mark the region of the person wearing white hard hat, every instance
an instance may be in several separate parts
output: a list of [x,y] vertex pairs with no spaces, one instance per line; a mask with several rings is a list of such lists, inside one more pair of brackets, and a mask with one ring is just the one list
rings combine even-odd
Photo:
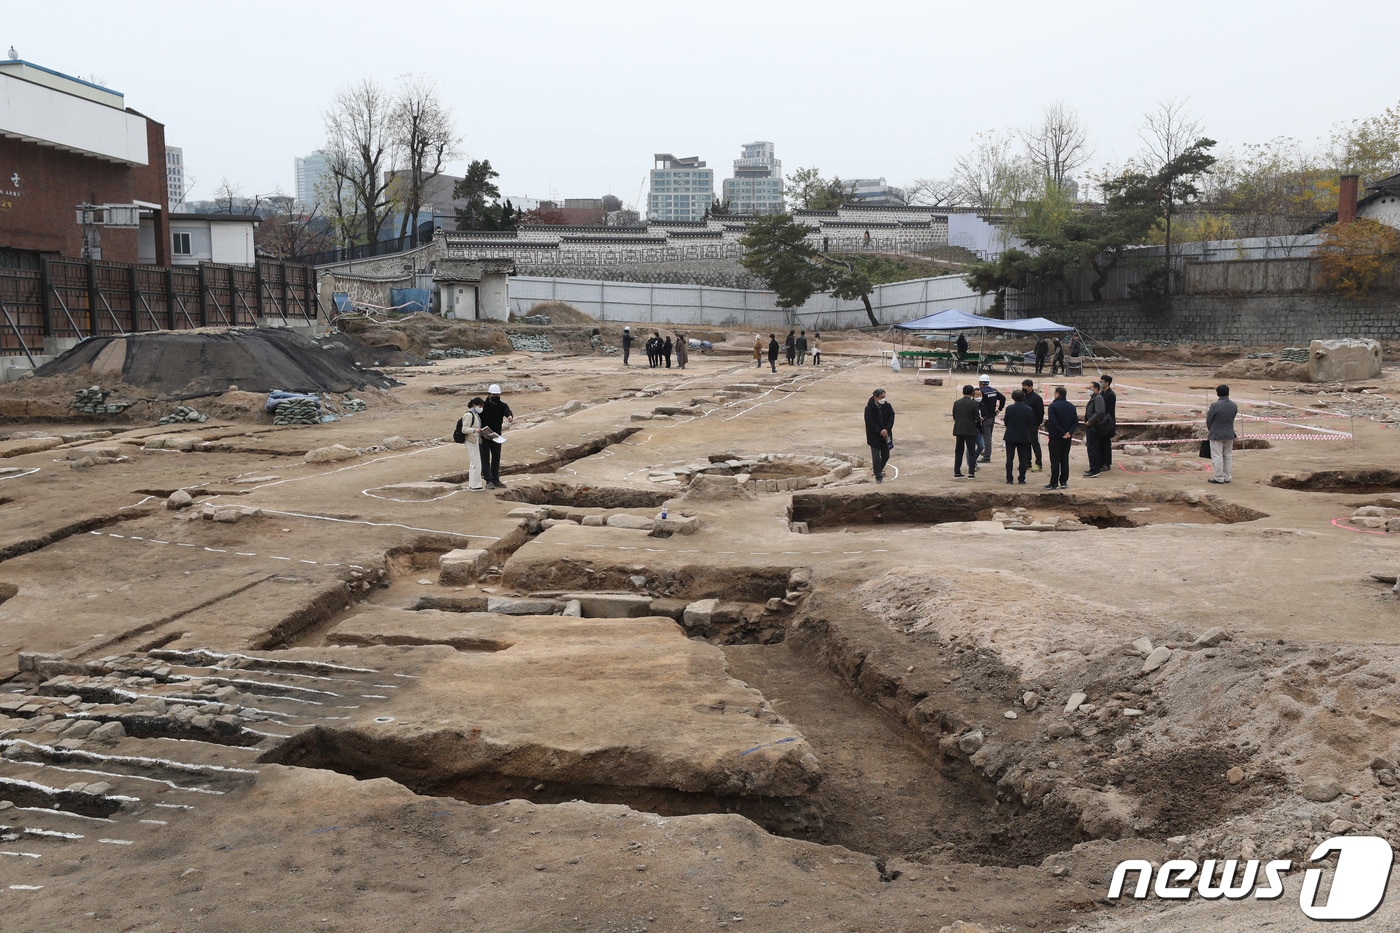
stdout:
[[481,456],[485,485],[490,488],[505,488],[499,477],[501,446],[504,442],[504,426],[508,422],[513,424],[513,413],[508,404],[501,399],[501,385],[493,384],[488,387],[488,394],[480,416],[483,426],[489,430],[493,436],[487,436],[485,431],[479,445]]

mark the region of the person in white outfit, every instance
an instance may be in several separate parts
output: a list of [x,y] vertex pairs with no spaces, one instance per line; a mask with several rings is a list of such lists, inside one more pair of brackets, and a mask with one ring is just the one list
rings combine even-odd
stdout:
[[482,463],[480,445],[483,427],[481,416],[483,401],[480,397],[475,397],[470,400],[468,410],[462,415],[462,426],[466,439],[465,443],[469,457],[469,474],[468,491],[485,491],[482,475]]

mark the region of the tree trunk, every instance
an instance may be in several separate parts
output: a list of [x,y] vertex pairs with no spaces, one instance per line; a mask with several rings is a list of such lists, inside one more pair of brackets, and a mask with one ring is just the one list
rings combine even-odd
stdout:
[[879,323],[874,313],[868,294],[862,294],[861,297],[868,317],[872,326],[879,327]]

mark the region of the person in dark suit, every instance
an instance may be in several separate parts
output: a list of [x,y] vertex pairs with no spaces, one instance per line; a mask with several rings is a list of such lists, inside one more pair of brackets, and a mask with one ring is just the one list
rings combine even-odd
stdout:
[[773,373],[776,373],[776,362],[780,351],[780,347],[775,334],[770,334],[770,340],[768,346],[768,359]]
[[1073,436],[1079,425],[1078,413],[1074,405],[1067,400],[1067,391],[1062,385],[1054,390],[1055,398],[1048,407],[1046,420],[1051,471],[1050,481],[1045,489],[1064,489],[1068,487],[1069,465],[1069,455]]
[[873,471],[876,483],[882,483],[884,478],[884,470],[889,458],[889,451],[893,444],[893,429],[895,413],[886,396],[884,389],[875,389],[868,401],[864,413],[866,439],[871,451]]
[[630,351],[633,340],[633,337],[630,330],[630,326],[624,328],[622,339],[622,347],[624,360],[624,366],[629,365]]
[[1035,430],[1035,414],[1031,407],[1024,402],[1024,392],[1018,389],[1012,392],[1012,404],[1006,407],[1003,413],[1004,439],[1006,450],[1006,483],[1013,484],[1013,461],[1018,461],[1018,474],[1015,481],[1025,485],[1031,457],[1031,438]]
[[1106,405],[1101,395],[1101,382],[1095,381],[1090,384],[1091,396],[1086,404],[1084,422],[1084,441],[1090,468],[1083,474],[1087,478],[1097,478],[1102,472],[1101,454],[1102,446],[1101,432],[1106,418]]
[[1043,372],[1044,363],[1049,353],[1049,343],[1042,335],[1038,340],[1034,347],[1035,373],[1040,374]]
[[[962,395],[952,406],[953,423],[953,433],[956,439],[955,458],[955,478],[961,478],[965,475],[969,478],[975,478],[980,436],[980,402],[975,398],[973,385],[965,385],[962,390]],[[967,473],[961,472],[965,456]]]
[[1032,433],[1031,448],[1034,461],[1034,471],[1039,472],[1043,470],[1043,459],[1042,450],[1039,439],[1039,429],[1045,418],[1045,402],[1039,393],[1035,390],[1033,380],[1028,378],[1022,380],[1022,391],[1027,405],[1031,407],[1036,416],[1035,423],[1035,429]]
[[1101,445],[1100,458],[1103,470],[1109,469],[1112,464],[1112,440],[1116,433],[1116,394],[1113,388],[1113,375],[1104,374],[1099,377],[1103,387],[1101,394],[1104,400],[1107,416],[1101,431]]

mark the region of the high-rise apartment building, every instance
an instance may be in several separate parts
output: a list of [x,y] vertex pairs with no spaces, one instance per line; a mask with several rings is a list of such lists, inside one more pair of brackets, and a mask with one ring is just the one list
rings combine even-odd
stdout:
[[295,197],[304,210],[309,210],[318,203],[317,186],[323,176],[329,175],[327,156],[324,150],[317,150],[305,157],[295,157]]
[[655,163],[650,175],[647,216],[649,220],[670,221],[702,221],[714,200],[714,171],[697,157],[678,158],[668,153],[656,153],[654,157]]
[[173,212],[183,211],[183,204],[187,188],[183,160],[183,152],[181,147],[166,146],[166,170],[169,208]]
[[784,208],[784,192],[780,161],[774,157],[773,142],[759,141],[743,144],[741,157],[733,161],[733,177],[722,181],[723,200],[731,213],[744,213],[761,214],[781,212]]

